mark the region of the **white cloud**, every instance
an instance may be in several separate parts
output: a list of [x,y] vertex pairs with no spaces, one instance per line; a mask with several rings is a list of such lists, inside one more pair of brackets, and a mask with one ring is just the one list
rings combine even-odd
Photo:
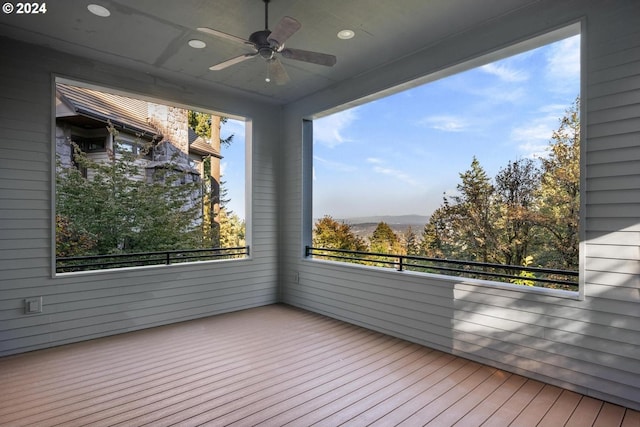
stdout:
[[[357,168],[350,164],[328,160],[314,155],[314,163],[320,166],[320,164],[329,169],[342,172],[353,172],[357,170]],[[314,172],[315,175],[315,169]]]
[[529,75],[526,71],[522,70],[515,69],[508,66],[506,64],[490,63],[479,68],[483,71],[489,74],[493,75],[506,82],[520,82],[525,81],[529,79]]
[[518,149],[522,152],[524,157],[533,159],[546,157],[549,153],[548,148],[549,148],[548,144],[523,143],[518,145]]
[[348,128],[357,118],[356,111],[352,108],[323,118],[314,120],[313,133],[314,142],[320,143],[329,147],[334,147],[351,140],[344,136],[344,135]]
[[549,125],[544,119],[539,119],[532,122],[516,128],[512,129],[511,136],[512,140],[529,143],[532,141],[549,140],[553,129]]
[[563,116],[565,112],[569,106],[561,104],[549,104],[538,109],[541,113],[545,113],[552,117],[558,119]]
[[519,126],[512,128],[510,135],[511,141],[515,143],[524,156],[532,158],[537,157],[545,157],[548,153],[547,151],[549,142],[552,138],[553,132],[559,128],[559,119],[563,116],[566,106],[555,104],[549,104],[538,109],[539,116]]
[[506,90],[500,87],[492,86],[476,91],[476,95],[484,97],[485,102],[487,105],[496,104],[511,103],[515,104],[527,97],[527,91],[522,87],[517,87]]
[[432,116],[424,118],[418,123],[425,125],[434,129],[447,132],[460,132],[464,131],[469,127],[469,123],[463,118],[451,115],[440,115],[436,116]]
[[415,180],[408,174],[404,171],[387,167],[384,166],[385,162],[383,159],[375,157],[367,157],[366,162],[374,165],[372,170],[376,173],[392,177],[401,181],[403,181],[413,186],[417,185],[419,183]]
[[413,186],[417,186],[418,182],[405,172],[401,170],[385,167],[378,164],[373,167],[373,171],[379,174],[389,176],[396,179],[404,182]]
[[552,83],[554,87],[560,90],[566,87],[568,82],[574,83],[568,87],[576,86],[580,78],[580,36],[578,35],[560,41],[551,46],[547,55],[546,76]]

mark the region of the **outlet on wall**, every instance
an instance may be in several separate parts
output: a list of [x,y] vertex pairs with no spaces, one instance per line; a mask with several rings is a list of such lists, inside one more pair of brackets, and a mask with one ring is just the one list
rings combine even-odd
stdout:
[[41,313],[42,311],[42,298],[41,296],[39,297],[35,297],[27,298],[24,300],[25,304],[25,314]]

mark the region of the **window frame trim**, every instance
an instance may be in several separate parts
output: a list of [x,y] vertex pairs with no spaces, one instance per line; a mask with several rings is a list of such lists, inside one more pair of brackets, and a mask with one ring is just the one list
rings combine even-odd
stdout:
[[[91,82],[84,79],[52,72],[50,84],[50,164],[50,212],[49,225],[50,229],[49,238],[51,245],[49,252],[49,277],[53,279],[64,277],[74,277],[82,275],[91,275],[125,273],[132,270],[139,271],[152,269],[168,268],[172,269],[187,266],[227,263],[250,262],[254,259],[251,247],[253,239],[252,219],[253,211],[252,194],[253,160],[252,154],[253,134],[253,119],[249,116],[242,116],[238,114],[224,112],[213,108],[190,104],[185,104],[172,100],[155,98],[151,95],[95,82]],[[56,102],[57,91],[56,87],[58,83],[73,85],[80,87],[136,98],[150,102],[159,103],[185,109],[191,109],[227,117],[244,123],[245,133],[243,142],[244,150],[244,195],[243,199],[245,210],[245,246],[248,252],[244,258],[197,261],[185,263],[174,263],[167,265],[162,264],[152,265],[91,270],[67,273],[57,273],[56,268],[56,173]]]

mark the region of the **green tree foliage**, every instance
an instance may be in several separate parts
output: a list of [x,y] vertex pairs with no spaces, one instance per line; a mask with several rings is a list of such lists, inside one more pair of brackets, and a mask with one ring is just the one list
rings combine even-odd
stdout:
[[221,209],[219,216],[220,216],[220,247],[242,247],[246,245],[245,236],[245,221],[238,217],[238,215],[225,209]]
[[[61,257],[71,253],[84,255],[144,252],[171,249],[198,248],[201,242],[200,213],[200,183],[187,180],[186,174],[173,159],[155,170],[150,183],[145,178],[145,171],[139,166],[138,157],[115,141],[112,151],[108,152],[108,161],[93,161],[74,144],[74,160],[78,167],[58,168],[56,176],[56,196],[57,230],[73,230],[70,234],[66,232],[57,235],[57,256]],[[77,243],[78,236],[90,236],[91,244]],[[118,142],[118,132],[110,126],[114,140]],[[90,171],[88,178],[83,177],[82,170]],[[69,250],[74,247],[81,250]]]
[[[532,280],[527,280],[527,279],[536,277],[534,273],[530,271],[521,270],[518,274],[519,278],[517,279],[511,279],[511,283],[529,286],[534,286],[535,282]],[[533,263],[533,256],[527,256],[524,261],[522,265],[525,267],[530,267]]]
[[197,135],[206,139],[211,138],[211,116],[212,115],[195,111],[188,111],[188,125]]
[[332,217],[327,215],[317,221],[314,227],[313,234],[313,247],[333,249],[343,249],[357,251],[367,251],[367,246],[363,239],[355,235],[348,224],[334,220]]
[[[188,113],[188,126],[199,136],[206,139],[211,138],[212,133],[211,129],[212,123],[210,114],[190,110]],[[220,142],[222,146],[229,146],[233,141],[234,135],[232,134],[226,138],[221,138]],[[228,117],[220,117],[220,123],[223,124],[228,121]]]
[[370,251],[373,252],[391,254],[405,254],[404,248],[403,248],[399,238],[393,231],[389,225],[384,222],[379,222],[370,239]]

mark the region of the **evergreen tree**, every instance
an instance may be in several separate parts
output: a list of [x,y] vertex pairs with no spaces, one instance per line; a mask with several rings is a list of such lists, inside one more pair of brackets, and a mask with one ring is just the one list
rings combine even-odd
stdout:
[[399,239],[397,235],[393,231],[389,225],[384,222],[379,222],[370,239],[370,251],[372,252],[392,254],[405,254]]
[[245,221],[238,217],[238,215],[222,208],[219,215],[220,217],[220,247],[226,248],[231,247],[242,247],[246,245],[245,236]]
[[494,206],[493,202],[494,188],[489,177],[474,155],[470,168],[460,175],[462,182],[457,185],[458,194],[451,197],[453,203],[449,210],[449,218],[455,234],[465,245],[459,248],[460,253],[455,255],[461,259],[489,262],[495,261],[496,248],[497,244],[493,221]]
[[455,249],[462,243],[456,239],[452,224],[455,214],[454,209],[452,209],[446,197],[444,197],[442,206],[435,210],[431,215],[428,223],[424,226],[420,254],[432,258],[451,258],[459,251]]
[[509,265],[522,265],[530,254],[537,250],[536,244],[535,227],[538,217],[535,207],[535,197],[540,181],[540,173],[533,160],[529,159],[520,159],[515,161],[509,161],[506,167],[500,170],[495,179],[496,201],[496,216],[493,223],[498,236],[499,263]]
[[403,243],[403,253],[410,255],[420,255],[420,240],[416,234],[410,225],[407,230],[404,234],[402,239]]
[[[230,210],[226,207],[231,200],[224,182],[212,176],[212,162],[220,160],[208,156],[203,161],[202,191],[203,195],[203,245],[207,247],[226,247],[226,242],[245,242],[245,221],[241,220]],[[212,133],[212,126],[214,122],[211,115],[195,111],[188,111],[188,125],[196,134],[205,139],[210,140],[219,136],[219,129]],[[220,147],[228,147],[233,141],[234,135],[230,134],[227,138],[220,138]],[[228,119],[220,116],[220,124],[226,123]],[[232,246],[244,246],[244,243],[237,245]]]

